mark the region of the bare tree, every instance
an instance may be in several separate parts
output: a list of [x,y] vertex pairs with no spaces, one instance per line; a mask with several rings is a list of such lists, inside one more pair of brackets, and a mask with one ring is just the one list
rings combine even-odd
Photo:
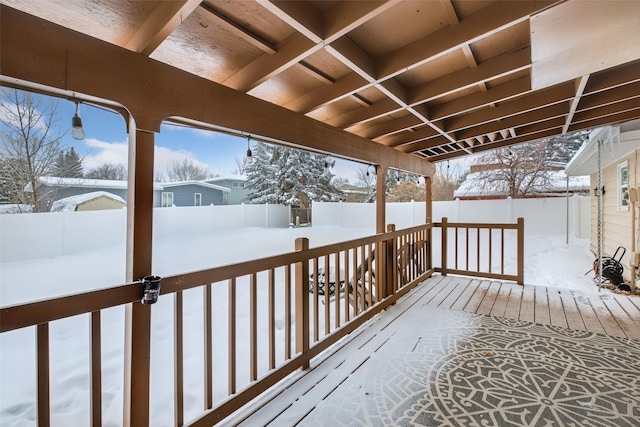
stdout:
[[206,166],[199,166],[191,160],[185,158],[181,161],[174,161],[166,172],[167,178],[169,182],[175,182],[197,180],[202,180],[213,177],[213,175]]
[[366,189],[367,195],[365,198],[365,202],[373,202],[375,197],[376,176],[375,169],[372,173],[369,166],[362,167],[357,170],[358,184]]
[[421,201],[426,201],[426,194],[424,185],[419,184],[412,180],[402,180],[390,190],[387,199],[388,202],[400,202]]
[[231,172],[236,175],[244,175],[245,173],[246,163],[246,159],[242,157],[237,157],[236,156],[235,161],[236,168]]
[[3,166],[0,170],[0,181],[4,184],[6,196],[16,203],[33,204],[35,213],[41,211],[40,201],[41,197],[38,191],[38,178],[45,176],[50,173],[61,150],[61,141],[65,134],[59,132],[58,101],[53,101],[48,103],[41,97],[28,92],[9,89],[3,89],[0,99],[0,121],[4,128],[0,137],[0,162]]
[[509,147],[499,148],[479,158],[476,166],[479,170],[474,178],[478,183],[479,188],[484,192],[505,194],[513,198],[522,198],[546,193],[553,183],[551,171],[562,169],[578,148],[586,136],[584,132],[531,142]]
[[85,175],[86,178],[94,179],[109,180],[127,180],[127,170],[124,165],[120,164],[108,163],[104,163],[88,171]]
[[436,172],[433,177],[432,186],[432,200],[437,201],[447,201],[454,200],[454,192],[459,186],[464,179],[465,175],[456,172],[451,168],[450,168],[448,163],[438,163],[436,166]]

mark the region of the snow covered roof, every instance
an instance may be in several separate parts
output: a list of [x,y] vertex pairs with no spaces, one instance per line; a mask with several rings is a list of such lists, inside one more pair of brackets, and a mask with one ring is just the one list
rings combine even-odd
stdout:
[[603,168],[607,167],[640,148],[640,120],[636,120],[613,127],[604,127],[595,129],[590,133],[589,137],[570,161],[565,168],[565,173],[570,176],[589,175],[596,173],[598,168],[597,161],[598,141],[603,141],[604,145],[601,151],[601,164]]
[[229,175],[225,175],[207,179],[203,180],[205,182],[212,183],[210,182],[229,181],[239,181],[246,182],[247,180],[246,176],[242,175],[228,174]]
[[77,206],[88,201],[96,199],[100,197],[105,197],[121,203],[126,207],[126,201],[120,197],[111,193],[103,191],[98,191],[72,196],[55,201],[51,208],[51,212],[74,211],[76,210]]
[[[128,185],[127,180],[107,180],[97,179],[75,178],[68,178],[45,176],[38,178],[38,182],[43,185],[58,187],[69,187],[92,188],[100,188],[119,189],[126,190]],[[162,190],[162,185],[158,183],[154,183],[154,190]],[[28,191],[32,191],[30,183],[24,188]]]
[[[505,181],[484,185],[482,181],[479,179],[483,172],[475,172],[467,175],[466,179],[454,193],[454,198],[506,196],[509,192]],[[567,187],[566,176],[563,171],[551,171],[550,174],[551,185],[543,191],[547,193],[562,193],[566,191]],[[584,191],[590,190],[590,176],[569,176],[569,192]]]
[[191,185],[195,185],[219,190],[225,192],[230,192],[230,189],[225,187],[220,186],[201,181],[192,180],[190,181],[185,181],[165,183],[162,184],[163,189],[168,188],[182,186]]

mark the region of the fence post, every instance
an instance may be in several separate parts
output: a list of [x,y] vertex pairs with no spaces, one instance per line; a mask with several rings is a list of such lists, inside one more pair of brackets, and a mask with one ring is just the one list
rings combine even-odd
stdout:
[[[310,339],[309,333],[309,263],[308,260],[295,263],[295,320],[296,352],[306,354],[309,348]],[[309,242],[308,238],[297,238],[295,241],[295,250],[299,252],[309,250]],[[302,369],[307,369],[309,366],[309,361],[305,360],[302,365]]]
[[443,217],[441,223],[442,224],[441,231],[441,272],[442,276],[447,276],[447,255],[448,251],[447,238],[447,224],[448,220],[447,217]]
[[517,283],[524,286],[524,218],[520,217],[517,220]]

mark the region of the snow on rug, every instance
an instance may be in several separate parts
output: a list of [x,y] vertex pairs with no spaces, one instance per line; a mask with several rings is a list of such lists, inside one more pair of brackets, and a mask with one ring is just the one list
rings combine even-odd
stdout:
[[597,334],[455,311],[420,307],[409,311],[393,337],[364,364],[302,420],[301,426],[386,426],[390,425],[507,426],[637,426],[640,419],[640,342]]

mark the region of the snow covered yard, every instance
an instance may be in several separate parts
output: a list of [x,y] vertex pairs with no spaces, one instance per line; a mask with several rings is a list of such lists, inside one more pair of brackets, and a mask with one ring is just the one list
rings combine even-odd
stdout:
[[[164,276],[223,265],[292,251],[296,237],[309,237],[311,248],[374,234],[369,228],[344,228],[324,226],[307,228],[277,229],[252,228],[160,240],[154,246],[154,274]],[[0,265],[0,303],[4,306],[28,301],[90,290],[124,282],[124,247],[112,247],[69,256],[8,263]],[[51,323],[51,385],[52,425],[68,426],[87,425],[89,418],[89,369],[88,346],[89,339],[88,316],[84,315]],[[35,426],[35,329],[28,328],[3,334],[0,338],[0,424],[8,426]],[[525,240],[525,283],[561,287],[584,293],[598,292],[590,274],[585,275],[594,260],[586,240],[573,239],[567,246],[563,236],[546,236],[526,235]],[[172,298],[166,295],[153,307],[151,423],[155,426],[171,425],[173,418],[173,327]],[[106,426],[122,425],[122,413],[124,309],[119,307],[103,311],[102,321],[103,371],[103,419]],[[199,413],[202,400],[202,292],[196,289],[185,292],[185,388],[185,415],[187,420]],[[214,325],[221,325],[213,331],[222,341],[226,340],[227,296],[226,287],[214,288]],[[214,376],[219,385],[213,393],[216,400],[226,395],[227,348],[216,351]],[[238,310],[238,328],[243,330],[248,322],[248,313]],[[238,358],[247,361],[248,343],[239,341]],[[279,316],[276,320],[277,340],[281,339],[285,320]],[[238,281],[238,296],[246,292],[246,283]],[[259,325],[260,331],[266,335],[266,325]]]

